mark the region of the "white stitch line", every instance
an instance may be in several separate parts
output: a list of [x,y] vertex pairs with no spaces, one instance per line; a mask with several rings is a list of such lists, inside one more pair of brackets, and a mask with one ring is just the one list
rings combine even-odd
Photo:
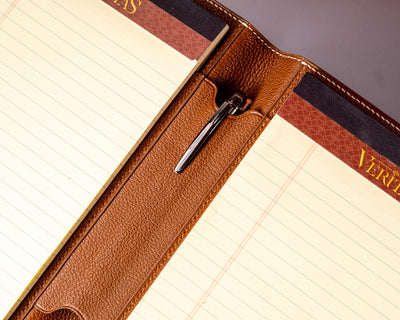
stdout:
[[245,22],[243,20],[239,19],[223,8],[212,0],[206,0],[207,2],[226,14],[241,24],[248,29],[267,47],[274,53],[284,58],[291,59],[299,62],[303,65],[307,67],[333,85],[348,96],[368,110],[373,114],[388,124],[394,129],[400,132],[400,128],[380,114],[375,111],[370,107],[362,101],[361,101],[349,92],[339,85],[324,75],[313,67],[308,63],[302,59],[281,53],[271,46],[261,37],[257,33],[254,29]]

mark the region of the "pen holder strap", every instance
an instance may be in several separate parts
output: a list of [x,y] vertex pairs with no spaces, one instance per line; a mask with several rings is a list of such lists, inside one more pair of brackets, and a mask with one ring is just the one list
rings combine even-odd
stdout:
[[173,170],[186,148],[214,112],[217,89],[210,81],[203,79],[196,90],[143,159],[124,183],[74,251],[35,305],[46,313],[65,308],[70,308],[81,314],[83,319],[114,319],[138,296],[142,296],[139,292],[148,286],[149,281],[167,261],[178,245],[187,234],[188,227],[192,226],[223,184],[226,173],[232,171],[237,158],[265,119],[260,113],[253,112],[245,113],[239,116],[227,118],[200,153],[183,173],[178,175]]
[[[202,75],[195,75],[189,82],[148,135],[32,290],[11,318],[32,320],[65,319],[125,319],[144,294],[257,138],[292,90],[306,72],[312,73],[389,128],[398,125],[356,94],[313,64],[300,57],[283,53],[276,49],[246,22],[213,0],[195,0],[227,21],[231,28],[228,36],[202,69]],[[217,108],[215,101],[216,96],[224,97],[237,90],[244,91],[253,101],[250,110],[240,116],[228,117],[189,167],[179,176],[174,171],[176,164],[188,146]]]
[[[188,83],[148,135],[58,255],[11,319],[37,319],[39,314],[43,319],[51,319],[59,314],[75,319],[125,319],[141,298],[221,188],[270,120],[269,113],[275,106],[283,103],[286,93],[300,79],[302,68],[299,61],[276,58],[267,47],[232,14],[227,11],[222,11],[218,14],[230,24],[231,31],[220,47],[204,66],[201,73],[192,77]],[[186,170],[178,176],[174,171],[175,166],[186,149],[217,109],[216,98],[243,89],[253,102],[249,110],[238,116],[229,116]]]

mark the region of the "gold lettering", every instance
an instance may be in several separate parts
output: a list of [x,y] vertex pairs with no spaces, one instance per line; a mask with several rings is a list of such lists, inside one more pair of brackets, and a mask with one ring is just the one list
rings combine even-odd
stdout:
[[[126,0],[124,8],[125,11],[130,14],[134,14],[137,10],[137,5],[135,4],[135,0]],[[132,9],[130,11],[128,8],[128,4],[130,3]],[[138,6],[140,6],[142,4],[141,0],[138,1]]]
[[[367,173],[368,173],[373,177],[375,177],[375,175],[377,168],[375,167],[376,165],[373,161],[371,165],[367,171]],[[372,171],[374,172],[371,172]]]
[[382,181],[383,185],[388,188],[392,191],[396,193],[396,195],[400,195],[400,173],[392,169],[384,163],[380,161],[373,156],[368,154],[366,150],[361,149],[361,156],[359,164],[359,168],[368,168],[364,171],[378,181]]
[[395,182],[400,181],[400,180],[396,178],[399,177],[399,172],[395,171],[394,170],[392,176],[390,180],[387,184],[388,189],[391,186],[392,182],[397,181]]
[[395,180],[395,178],[393,175],[392,177],[386,186],[389,187],[390,187],[391,183]]
[[398,185],[394,190],[394,192],[399,195],[400,195],[400,181]]
[[359,167],[360,168],[363,166],[366,152],[364,149],[361,149],[362,151],[360,162]]
[[[136,1],[138,2],[138,5],[135,4],[135,0],[125,0],[124,9],[128,14],[134,14],[137,10],[139,5],[140,6],[142,3],[142,1],[140,0]],[[120,0],[114,0],[113,2],[119,6],[120,6]]]
[[[386,186],[386,178],[389,178],[390,177],[390,173],[388,172],[384,169],[383,168],[376,178],[379,181],[381,177],[382,177],[382,181]],[[384,172],[385,174],[386,175],[382,176],[383,175]]]

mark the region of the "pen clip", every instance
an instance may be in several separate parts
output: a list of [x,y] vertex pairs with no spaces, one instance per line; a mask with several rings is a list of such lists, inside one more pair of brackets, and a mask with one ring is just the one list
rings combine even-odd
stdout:
[[246,105],[246,97],[242,92],[237,92],[222,104],[204,127],[197,136],[188,148],[180,160],[175,169],[175,173],[181,173],[191,162],[194,158],[200,151],[224,120],[228,115],[237,115],[243,112]]

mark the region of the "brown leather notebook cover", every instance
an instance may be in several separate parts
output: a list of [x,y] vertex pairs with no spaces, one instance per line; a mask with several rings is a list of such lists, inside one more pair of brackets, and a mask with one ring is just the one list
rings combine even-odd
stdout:
[[[384,114],[350,89],[312,63],[302,57],[281,52],[271,44],[247,22],[214,0],[194,0],[199,4],[229,24],[230,30],[218,48],[181,91],[149,133],[87,216],[11,317],[11,319],[126,319],[199,219],[207,207],[288,97],[308,72],[395,134],[400,135],[399,124]],[[252,100],[249,110],[240,116],[228,118],[184,173],[177,175],[174,169],[181,156],[196,135],[217,109],[216,101],[222,101],[235,91],[242,91]]]

